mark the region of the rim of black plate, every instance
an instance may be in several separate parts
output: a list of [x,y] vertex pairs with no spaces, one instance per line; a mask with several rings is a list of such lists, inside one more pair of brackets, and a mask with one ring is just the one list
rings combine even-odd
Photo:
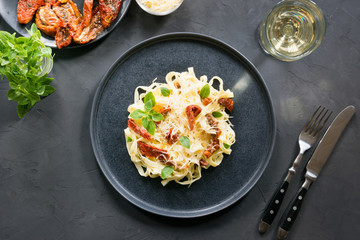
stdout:
[[[132,47],[124,53],[114,62],[100,81],[93,99],[90,120],[90,136],[94,154],[103,173],[112,186],[127,200],[136,206],[146,211],[162,216],[178,218],[192,218],[206,216],[220,211],[230,206],[245,196],[256,184],[264,172],[272,155],[275,143],[276,135],[276,121],[274,113],[274,109],[271,96],[266,83],[257,69],[247,58],[234,48],[219,39],[207,35],[191,32],[173,32],[152,37],[137,44]],[[267,99],[269,104],[270,118],[272,122],[271,143],[269,149],[268,155],[249,181],[245,188],[243,188],[239,191],[235,192],[233,196],[218,204],[210,207],[194,211],[192,210],[173,210],[165,209],[151,205],[146,202],[139,199],[124,188],[123,188],[121,183],[117,182],[110,170],[103,162],[98,152],[97,145],[98,140],[95,135],[96,129],[96,117],[98,108],[99,100],[110,76],[111,76],[118,65],[125,61],[134,54],[144,48],[162,42],[173,40],[195,40],[204,42],[220,48],[235,57],[245,65],[249,71],[256,76],[256,78],[266,94]]]

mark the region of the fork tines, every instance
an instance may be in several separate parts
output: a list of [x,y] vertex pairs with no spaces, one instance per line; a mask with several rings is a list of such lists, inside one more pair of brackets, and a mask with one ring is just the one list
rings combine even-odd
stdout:
[[[303,130],[303,131],[307,132],[311,135],[315,137],[316,136],[317,137],[328,120],[331,115],[332,115],[333,111],[329,112],[329,110],[324,107],[323,107],[320,111],[321,106],[319,106],[311,117],[306,124]],[[324,117],[326,119],[323,121]],[[315,120],[314,118],[315,116]],[[322,121],[322,125],[321,123]]]

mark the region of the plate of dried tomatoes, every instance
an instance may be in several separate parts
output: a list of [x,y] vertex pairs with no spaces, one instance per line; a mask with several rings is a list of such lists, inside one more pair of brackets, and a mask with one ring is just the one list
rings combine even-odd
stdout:
[[131,0],[17,0],[2,0],[0,3],[0,15],[3,20],[19,34],[23,36],[30,36],[26,29],[30,29],[31,24],[35,23],[42,34],[41,40],[49,47],[58,48],[69,48],[87,45],[96,41],[104,37],[112,31],[120,22],[128,10]]

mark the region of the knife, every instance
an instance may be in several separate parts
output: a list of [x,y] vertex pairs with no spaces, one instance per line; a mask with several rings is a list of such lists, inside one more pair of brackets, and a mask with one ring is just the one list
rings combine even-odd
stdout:
[[355,112],[355,106],[349,106],[339,113],[331,124],[322,138],[319,143],[313,154],[306,167],[305,181],[304,182],[293,201],[288,207],[288,212],[285,212],[281,219],[283,221],[278,230],[277,236],[280,240],[285,238],[293,225],[300,209],[305,196],[311,184],[315,181],[327,160],[331,153],[341,134],[351,119]]

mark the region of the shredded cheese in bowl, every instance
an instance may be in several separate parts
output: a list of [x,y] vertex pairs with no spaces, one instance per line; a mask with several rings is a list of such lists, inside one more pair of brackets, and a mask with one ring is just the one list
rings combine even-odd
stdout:
[[147,12],[151,14],[160,16],[169,14],[176,10],[181,4],[182,4],[183,0],[136,0],[136,1],[141,8]]

